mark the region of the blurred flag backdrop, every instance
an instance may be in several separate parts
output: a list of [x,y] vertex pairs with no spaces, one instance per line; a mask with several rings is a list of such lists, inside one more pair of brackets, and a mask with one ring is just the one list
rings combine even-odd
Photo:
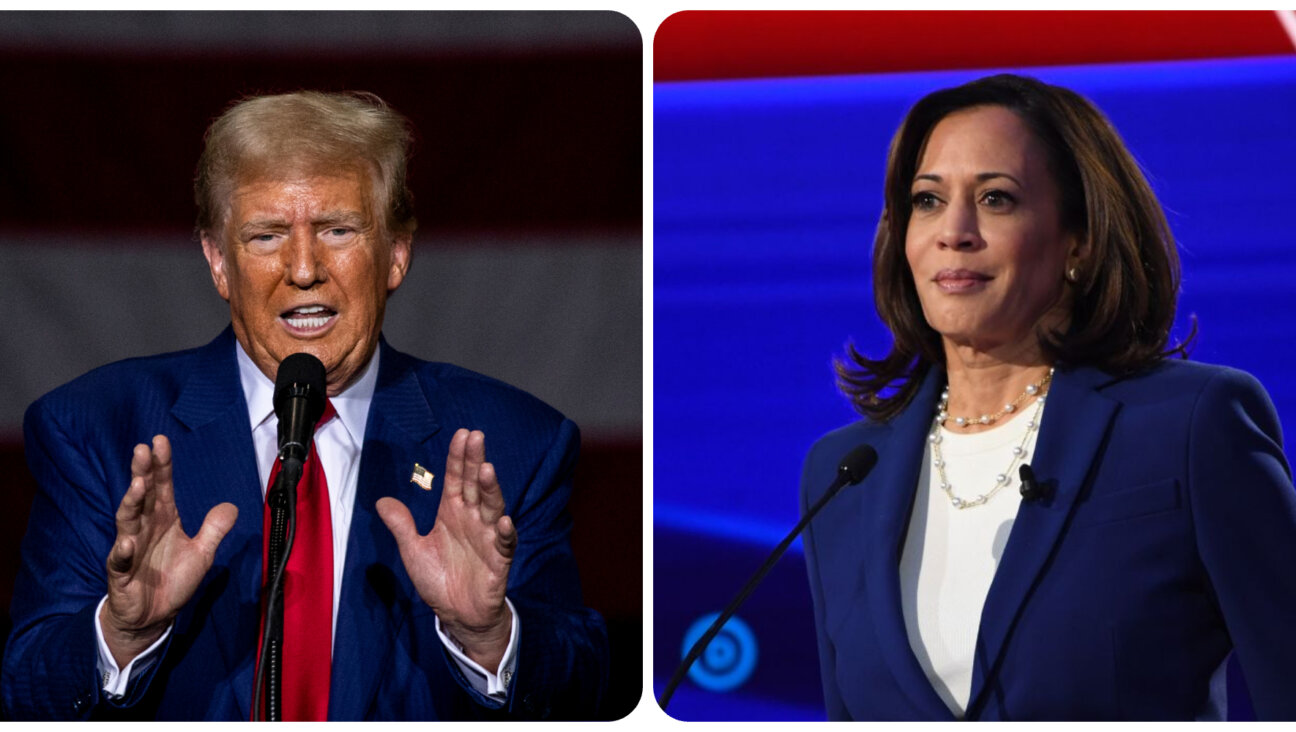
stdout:
[[329,12],[0,12],[0,85],[8,100],[0,115],[0,312],[0,482],[5,501],[0,516],[0,630],[7,635],[9,598],[32,487],[22,455],[21,419],[28,404],[43,393],[105,362],[205,344],[228,323],[228,306],[216,295],[193,230],[192,177],[206,126],[233,101],[245,95],[310,89],[371,91],[411,119],[417,133],[410,180],[419,221],[412,272],[388,306],[385,333],[391,345],[424,358],[457,363],[523,387],[562,410],[582,427],[573,540],[587,601],[607,617],[613,642],[613,692],[608,715],[622,715],[639,700],[642,684],[642,37],[632,21],[617,13]]

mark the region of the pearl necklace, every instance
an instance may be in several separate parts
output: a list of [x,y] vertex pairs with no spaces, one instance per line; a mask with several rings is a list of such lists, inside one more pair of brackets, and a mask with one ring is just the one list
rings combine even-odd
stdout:
[[[1009,484],[1012,471],[1025,456],[1025,446],[1034,432],[1038,430],[1045,397],[1041,390],[1046,389],[1055,371],[1050,368],[1049,373],[1039,382],[1027,386],[1023,394],[995,415],[984,415],[977,421],[982,424],[992,424],[1004,415],[1015,411],[1020,403],[1029,397],[1037,395],[1035,412],[1027,423],[1021,442],[1013,447],[1011,459],[1005,471],[996,475],[994,484],[991,489],[970,499],[966,499],[955,495],[946,474],[944,461],[941,451],[941,428],[948,418],[949,388],[947,384],[941,396],[929,438],[932,449],[933,463],[937,470],[940,480],[940,487],[949,499],[953,507],[961,510],[983,505],[1005,486]],[[967,426],[961,417],[954,420],[958,426]]]
[[[1026,386],[1022,394],[998,411],[992,414],[983,414],[979,417],[953,417],[954,424],[959,427],[969,427],[975,424],[986,425],[994,424],[1002,417],[1015,411],[1027,398],[1043,393],[1051,382],[1055,370],[1051,367],[1049,371],[1040,381]],[[938,420],[943,424],[949,416],[946,408],[949,396],[949,388],[947,384],[942,394],[938,410]]]

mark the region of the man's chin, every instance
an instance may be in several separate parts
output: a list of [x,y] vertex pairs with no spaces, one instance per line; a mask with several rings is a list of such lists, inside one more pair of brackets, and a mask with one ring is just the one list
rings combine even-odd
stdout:
[[254,363],[272,382],[276,380],[280,364],[291,355],[299,353],[309,354],[320,360],[325,367],[326,377],[331,380],[331,372],[335,371],[340,364],[329,355],[330,351],[317,344],[290,342],[263,346],[259,344],[250,344],[242,338],[238,341]]
[[[372,344],[357,344],[347,351],[341,351],[343,355],[331,359],[323,355],[314,353],[324,364],[326,368],[326,388],[329,397],[336,396],[360,378],[370,361],[377,346],[376,341]],[[336,354],[340,351],[332,351]]]
[[253,361],[271,381],[275,381],[280,363],[289,356],[298,353],[306,353],[320,360],[325,367],[327,391],[330,397],[335,396],[359,378],[377,346],[377,337],[371,342],[363,341],[356,343],[340,344],[337,339],[300,339],[281,336],[269,341],[250,343],[236,327],[235,335]]

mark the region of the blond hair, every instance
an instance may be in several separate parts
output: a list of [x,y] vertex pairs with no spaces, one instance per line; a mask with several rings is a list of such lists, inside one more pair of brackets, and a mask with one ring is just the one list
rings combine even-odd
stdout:
[[194,184],[195,200],[198,210],[196,229],[199,235],[217,233],[225,223],[233,190],[242,183],[258,179],[355,171],[363,174],[372,184],[375,209],[385,212],[382,222],[388,235],[412,233],[416,227],[412,195],[406,185],[407,164],[412,142],[412,130],[409,121],[375,95],[365,92],[330,93],[303,91],[288,94],[252,97],[238,101],[211,124],[205,136],[205,147],[198,163]]

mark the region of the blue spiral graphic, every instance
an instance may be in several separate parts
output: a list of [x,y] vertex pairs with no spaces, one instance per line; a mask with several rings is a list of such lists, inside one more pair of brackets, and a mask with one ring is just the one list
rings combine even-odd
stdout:
[[[690,668],[688,676],[697,685],[710,691],[727,692],[743,684],[752,674],[758,661],[758,643],[750,627],[737,616],[732,616],[724,625],[703,653]],[[682,658],[688,651],[718,617],[720,613],[710,613],[699,618],[690,626],[684,636],[681,653]]]

